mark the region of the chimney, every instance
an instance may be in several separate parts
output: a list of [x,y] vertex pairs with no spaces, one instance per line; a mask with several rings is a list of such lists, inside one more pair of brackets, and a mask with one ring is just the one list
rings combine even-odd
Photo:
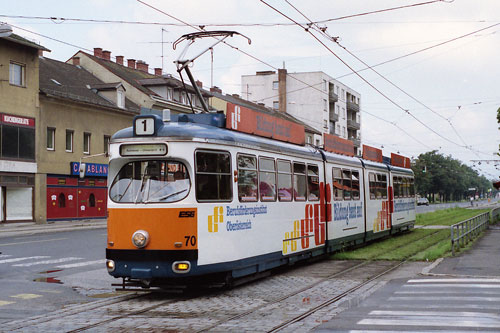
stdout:
[[102,48],[94,48],[94,56],[100,58],[102,58]]
[[148,64],[141,60],[138,60],[137,63],[137,69],[144,72],[148,73]]
[[154,68],[154,72],[156,76],[162,76],[162,68]]
[[111,52],[106,50],[105,49],[102,53],[102,56],[104,60],[108,60],[109,61],[111,57]]
[[38,56],[43,57],[43,50],[38,50]]
[[284,67],[283,69],[278,69],[278,80],[279,84],[278,88],[279,100],[279,112],[287,113],[286,112],[287,110],[286,105],[287,107],[286,94],[286,83],[287,71]]
[[72,59],[73,65],[77,66],[80,65],[80,57],[73,57]]
[[197,80],[196,82],[195,80],[196,85],[200,88],[203,88],[203,83],[201,81]]
[[124,56],[116,56],[116,63],[123,66],[123,64]]
[[222,90],[218,87],[216,86],[214,86],[210,88],[210,92],[215,92],[221,94],[222,94]]
[[136,60],[134,59],[127,59],[129,69],[130,68],[135,69],[136,67]]

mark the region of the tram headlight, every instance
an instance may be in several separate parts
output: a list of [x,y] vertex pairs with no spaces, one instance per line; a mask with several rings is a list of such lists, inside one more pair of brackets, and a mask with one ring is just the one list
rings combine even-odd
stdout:
[[149,241],[149,235],[147,231],[141,230],[139,230],[135,232],[132,237],[132,242],[134,245],[135,246],[140,249],[141,248],[145,248]]
[[108,271],[109,272],[113,272],[115,269],[115,262],[112,260],[107,260],[106,263],[106,267]]

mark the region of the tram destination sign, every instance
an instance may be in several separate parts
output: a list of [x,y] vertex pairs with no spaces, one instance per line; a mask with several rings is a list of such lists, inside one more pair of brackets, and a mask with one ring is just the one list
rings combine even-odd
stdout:
[[230,103],[227,103],[227,111],[226,128],[242,132],[256,135],[282,141],[303,145],[305,144],[305,130],[303,125],[262,112],[257,111],[241,106]]
[[163,156],[167,154],[167,148],[166,144],[128,144],[120,146],[120,155],[123,156]]

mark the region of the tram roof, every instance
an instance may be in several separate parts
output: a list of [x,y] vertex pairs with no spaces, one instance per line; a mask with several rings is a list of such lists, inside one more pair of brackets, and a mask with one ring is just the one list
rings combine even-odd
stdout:
[[318,159],[322,158],[318,150],[311,146],[301,146],[279,141],[244,133],[199,123],[185,122],[166,122],[158,128],[156,136],[140,137],[134,136],[132,127],[123,129],[115,133],[112,137],[111,141],[120,141],[126,139],[163,138],[184,141],[193,141],[196,139],[205,139],[209,142],[232,145],[265,150],[270,150],[279,153],[291,154]]

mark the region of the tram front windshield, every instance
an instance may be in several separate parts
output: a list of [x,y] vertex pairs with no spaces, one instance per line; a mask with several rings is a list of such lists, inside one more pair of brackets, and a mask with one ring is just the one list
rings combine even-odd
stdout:
[[191,186],[187,169],[183,163],[176,161],[154,160],[138,161],[131,162],[123,166],[115,178],[109,191],[111,200],[123,203],[160,203],[173,202],[181,200],[187,196]]

